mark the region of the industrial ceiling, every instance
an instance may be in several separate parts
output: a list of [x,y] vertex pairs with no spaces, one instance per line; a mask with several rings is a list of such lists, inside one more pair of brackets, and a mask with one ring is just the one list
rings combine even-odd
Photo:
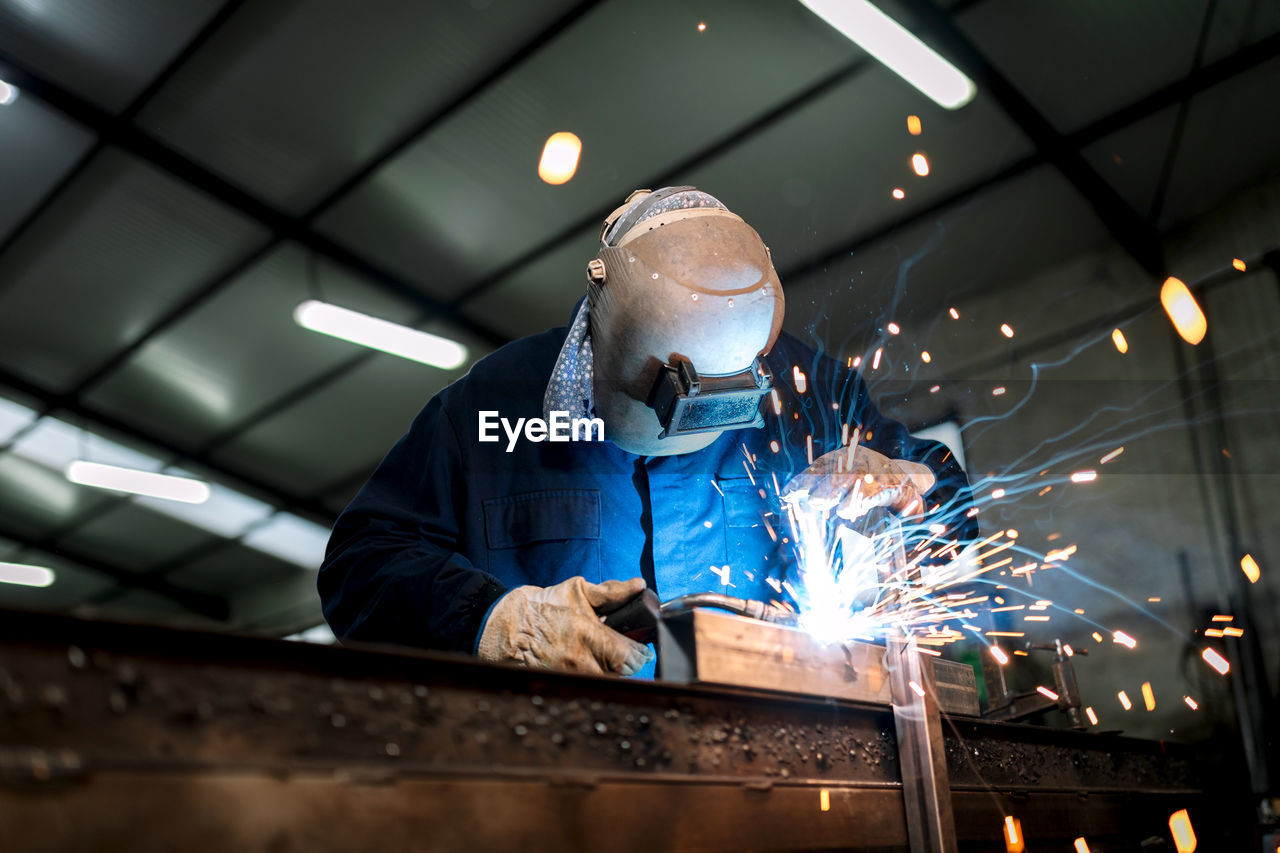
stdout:
[[[18,92],[0,111],[0,559],[52,566],[59,580],[47,589],[0,585],[0,604],[189,618],[286,633],[318,622],[318,602],[298,595],[312,583],[329,524],[427,399],[500,344],[568,321],[603,218],[634,188],[689,183],[714,193],[764,235],[788,292],[788,328],[876,323],[888,292],[904,316],[923,316],[954,296],[996,294],[1050,266],[1100,246],[1115,245],[1156,283],[1167,272],[1160,239],[1280,168],[1280,4],[1263,0],[887,1],[879,5],[974,79],[978,96],[957,111],[940,109],[799,3],[788,0],[479,0],[425,3],[408,0],[0,0],[0,78]],[[448,336],[469,346],[470,361],[454,371],[423,366],[312,333],[293,322],[294,307],[313,297]],[[114,494],[69,483],[62,470],[75,458],[191,473],[214,484],[212,499],[199,507]],[[541,182],[535,168],[546,137],[568,129],[584,141],[577,176],[559,187]],[[909,158],[927,149],[931,173],[917,178]],[[920,116],[923,135],[908,135],[906,116]]]

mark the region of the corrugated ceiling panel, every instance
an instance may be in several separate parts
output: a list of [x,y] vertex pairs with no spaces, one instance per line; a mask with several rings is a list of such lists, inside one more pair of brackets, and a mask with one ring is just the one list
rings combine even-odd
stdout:
[[90,133],[33,97],[24,97],[20,94],[16,101],[0,108],[0,185],[0,242],[4,241],[10,233],[46,196],[94,142]]
[[276,558],[234,543],[194,562],[166,577],[174,584],[201,592],[223,595],[257,585],[281,580],[303,573],[297,567]]
[[0,363],[46,387],[64,389],[94,370],[98,363],[134,339],[182,298],[222,271],[266,236],[263,230],[177,181],[114,150],[102,152],[0,261]]
[[216,539],[211,534],[176,520],[168,518],[131,501],[121,501],[118,506],[100,515],[59,540],[59,544],[78,554],[97,554],[102,561],[129,571],[145,571]]
[[[709,1],[694,8],[678,0],[615,0],[596,10],[383,169],[320,221],[322,230],[363,251],[435,295],[453,295],[559,233],[588,212],[619,200],[638,184],[655,177],[708,143],[733,135],[734,130],[859,55],[855,47],[796,3]],[[536,175],[537,160],[549,134],[568,129],[582,137],[584,149],[577,177],[559,188],[543,184]]]
[[1071,131],[1189,73],[1206,0],[1079,0],[1069,3],[1028,3],[1021,0],[987,0],[956,16],[961,27],[999,71],[1031,101],[1031,105],[1062,131]]
[[1171,107],[1135,123],[1083,149],[1082,154],[1094,171],[1110,184],[1131,207],[1145,217],[1151,208],[1174,130],[1177,108]]
[[348,343],[301,328],[291,315],[299,303],[316,295],[336,304],[398,322],[412,322],[418,310],[386,295],[341,269],[293,245],[277,249],[178,323],[155,338],[90,393],[87,399],[95,406],[183,446],[194,447],[231,428],[278,397],[361,352]]
[[548,2],[428,3],[400,0],[354,3],[344,0],[288,4],[270,0],[247,3],[157,95],[140,116],[141,125],[262,198],[300,214],[368,160],[390,140],[433,113],[517,49],[524,40],[572,5],[572,0]]
[[186,45],[223,4],[223,0],[111,0],[0,0],[0,50],[45,76],[112,111],[121,112]]
[[34,462],[7,453],[0,457],[0,531],[32,538],[43,536],[69,523],[91,509],[101,506],[113,498],[102,492],[72,484],[61,473]]

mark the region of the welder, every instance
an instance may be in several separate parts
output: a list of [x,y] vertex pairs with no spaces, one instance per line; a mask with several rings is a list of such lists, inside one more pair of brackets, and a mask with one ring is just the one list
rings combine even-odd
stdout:
[[[885,457],[923,462],[937,478],[927,495],[901,494],[895,506],[921,512],[945,508],[948,516],[963,519],[970,493],[963,473],[942,444],[914,439],[902,425],[879,415],[860,376],[781,331],[785,298],[768,249],[756,232],[715,198],[690,186],[635,192],[603,224],[598,255],[587,264],[587,293],[574,309],[570,324],[512,342],[477,362],[467,375],[433,397],[338,519],[318,579],[326,617],[338,637],[475,653],[484,659],[597,673],[647,674],[654,653],[601,623],[601,617],[650,587],[663,599],[709,590],[760,601],[779,599],[791,560],[777,496],[779,485],[854,434]],[[546,423],[602,420],[605,440],[576,429],[572,440],[547,440]]]

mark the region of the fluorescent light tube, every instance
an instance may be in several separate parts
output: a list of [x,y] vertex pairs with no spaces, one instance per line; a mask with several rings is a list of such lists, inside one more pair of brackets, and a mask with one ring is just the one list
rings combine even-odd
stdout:
[[968,103],[976,93],[976,86],[969,78],[923,43],[914,35],[867,0],[800,0],[804,5],[928,97],[946,109],[956,109]]
[[55,575],[53,571],[47,568],[31,565],[4,562],[0,562],[0,583],[5,583],[35,587],[48,587],[53,583]]
[[66,470],[66,478],[76,484],[195,504],[203,503],[209,499],[210,489],[206,483],[197,480],[78,460],[71,463]]
[[304,328],[383,352],[444,369],[456,368],[466,361],[468,349],[455,341],[348,309],[315,300],[307,300],[296,308],[293,315],[296,322]]

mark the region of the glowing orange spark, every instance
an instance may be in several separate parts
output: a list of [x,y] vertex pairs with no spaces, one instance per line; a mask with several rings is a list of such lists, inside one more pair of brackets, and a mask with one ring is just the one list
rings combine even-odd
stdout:
[[1112,331],[1112,339],[1115,346],[1122,355],[1128,352],[1128,343],[1122,331],[1118,327]]
[[1194,853],[1197,846],[1197,840],[1190,821],[1189,814],[1185,808],[1172,814],[1169,819],[1169,827],[1174,840],[1177,853]]
[[905,192],[900,188],[895,187],[891,194],[893,198],[897,200],[901,200],[905,198]]
[[915,681],[911,680],[908,685],[912,691],[922,698],[925,696],[925,692],[923,688]]
[[1014,335],[1014,331],[1010,325],[1006,323],[1003,323],[1000,328],[1001,332],[1008,338],[1012,338]]
[[1219,629],[1211,628],[1209,629],[1205,629],[1204,634],[1207,637],[1216,638],[1220,638],[1224,636],[1223,630]]
[[1222,675],[1226,675],[1230,669],[1230,663],[1215,650],[1211,648],[1205,648],[1202,653],[1202,658],[1216,671]]
[[1216,622],[1232,622],[1235,618],[1231,615],[1227,615],[1217,614],[1212,617],[1211,621]]
[[1074,649],[1068,644],[1064,644],[1063,650],[1067,657],[1071,657],[1074,656]]
[[861,364],[862,360],[861,356],[856,356],[853,360],[852,365],[854,368],[858,368]]
[[877,348],[877,349],[873,357],[872,365],[872,369],[877,370],[880,364],[882,353],[882,348]]
[[1156,704],[1154,694],[1150,682],[1144,682],[1141,687],[1141,690],[1145,706],[1147,711],[1154,711]]
[[913,169],[917,175],[923,177],[928,175],[930,170],[928,161],[923,153],[917,153],[912,156],[912,165]]
[[1135,639],[1123,631],[1117,629],[1113,634],[1113,642],[1119,644],[1123,645],[1130,649],[1134,649],[1137,644]]
[[1184,283],[1175,277],[1168,277],[1161,288],[1161,302],[1179,335],[1189,343],[1196,345],[1202,341],[1207,331],[1207,321],[1203,312],[1190,291]]
[[1241,637],[1244,633],[1242,629],[1228,626],[1222,629],[1222,633],[1224,636],[1235,637]]
[[1099,464],[1105,464],[1121,455],[1124,451],[1124,447],[1122,445],[1116,449],[1103,456],[1100,460]]
[[958,320],[960,317],[958,310],[954,307],[949,308],[949,313],[952,318]]
[[778,453],[780,450],[780,445],[776,440],[772,440],[770,444],[770,448],[773,453]]
[[1092,725],[1098,725],[1098,718],[1092,707],[1086,707],[1085,712]]
[[825,789],[820,789],[819,796],[819,810],[825,812],[830,810],[830,797],[829,790],[824,788]]
[[796,390],[799,393],[805,393],[807,386],[807,376],[801,371],[798,366],[793,366],[793,377]]
[[1008,664],[1010,659],[1007,653],[1002,648],[997,645],[989,646],[991,655],[1000,665],[1004,665]]
[[1061,532],[1050,533],[1046,538],[1046,540],[1051,542],[1056,540],[1061,537]]
[[1072,482],[1077,483],[1091,482],[1097,480],[1097,473],[1095,469],[1077,471],[1071,474],[1070,478]]
[[935,385],[930,388],[930,393],[933,394],[940,392],[940,385]]
[[1059,695],[1046,687],[1042,686],[1037,686],[1036,691],[1053,701],[1058,701]]
[[1232,265],[1235,269],[1242,272],[1246,270],[1246,263],[1241,259],[1237,258],[1233,258]]
[[1006,493],[1005,489],[1001,488],[996,488],[991,493],[991,497],[994,499],[999,499],[1004,497]]
[[1003,386],[998,386],[993,388],[991,392],[993,396],[1001,396],[1005,394],[1007,389]]
[[899,326],[893,322],[889,322],[886,327],[886,329],[890,334],[894,335],[898,335],[901,330]]
[[1004,835],[1007,853],[1024,853],[1025,847],[1025,843],[1022,834],[1020,822],[1018,819],[1012,816],[1006,816],[1004,823]]
[[915,115],[909,115],[907,118],[907,127],[910,134],[914,136],[919,136],[922,132],[922,126],[920,118]]
[[987,636],[1014,637],[1018,638],[1026,636],[1024,632],[994,631],[988,631],[984,633]]
[[700,22],[697,26],[697,30],[700,32],[705,32],[707,28],[706,22]]
[[1198,710],[1198,704],[1195,699],[1189,696],[1184,696],[1183,699],[1188,706],[1191,710]]
[[1162,597],[1148,597],[1148,603],[1158,603],[1162,601]]
[[1045,622],[1050,621],[1050,616],[1036,616],[1028,615],[1023,617],[1024,621],[1028,621]]
[[1122,690],[1117,695],[1120,703],[1125,711],[1131,710],[1132,704],[1126,692]]
[[1256,583],[1260,577],[1260,569],[1256,561],[1251,555],[1246,553],[1241,560],[1241,567],[1243,572],[1251,583]]
[[538,166],[538,175],[545,182],[552,185],[564,184],[572,178],[576,172],[582,148],[582,143],[579,137],[570,132],[558,132],[551,135],[546,141]]
[[921,358],[924,363],[931,363],[931,354],[927,351],[922,351]]
[[1038,496],[1042,496],[1046,494],[1052,490],[1053,486],[1046,486],[1037,493]]
[[1090,849],[1085,838],[1083,837],[1079,837],[1074,840],[1074,845],[1075,853],[1090,853]]
[[1095,631],[1091,635],[1096,642],[1101,643],[1103,639],[1102,635]]

